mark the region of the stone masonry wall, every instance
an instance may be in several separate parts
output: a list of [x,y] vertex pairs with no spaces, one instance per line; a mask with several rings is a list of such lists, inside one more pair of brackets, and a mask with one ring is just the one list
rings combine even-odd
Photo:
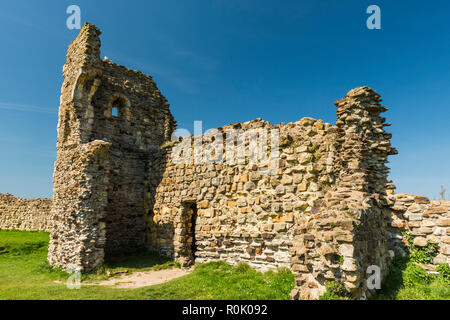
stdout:
[[10,194],[0,194],[0,229],[7,230],[46,231],[51,231],[52,221],[50,218],[50,214],[52,203],[52,199],[23,199],[15,197]]
[[[176,142],[169,142],[176,124],[170,112],[168,104],[150,77],[100,58],[100,32],[94,25],[86,24],[69,47],[64,71],[58,127],[57,158],[55,163],[52,219],[56,225],[51,234],[48,260],[54,267],[93,271],[110,256],[130,252],[143,245],[176,259],[184,265],[221,259],[231,263],[243,261],[258,269],[289,268],[296,274],[296,286],[292,293],[293,299],[314,299],[324,292],[328,280],[338,280],[356,299],[374,293],[366,287],[367,267],[376,265],[385,276],[390,259],[387,238],[387,217],[391,211],[386,192],[388,185],[387,157],[397,152],[390,144],[391,133],[384,132],[385,120],[380,114],[388,109],[380,105],[380,96],[368,87],[355,88],[337,103],[337,125],[331,125],[307,117],[293,123],[273,125],[260,119],[221,127],[200,137],[196,136]],[[254,133],[269,147],[261,153],[268,155],[269,161],[255,161],[254,155],[261,146],[249,137]],[[227,132],[237,130],[250,139],[228,141]],[[244,149],[236,154],[220,153],[224,145]]]
[[104,260],[106,240],[106,227],[105,220],[107,201],[107,191],[109,183],[107,169],[109,160],[108,153],[111,144],[103,141],[95,141],[91,143],[81,145],[64,152],[62,157],[60,152],[54,167],[62,173],[55,173],[54,180],[54,192],[52,214],[54,225],[50,235],[48,260],[51,265],[66,270],[92,271],[99,267]]
[[108,257],[133,251],[144,245],[145,229],[144,218],[148,209],[148,186],[147,167],[148,159],[171,134],[176,123],[170,113],[167,101],[161,94],[151,77],[115,64],[108,60],[100,60],[100,31],[92,24],[85,24],[76,39],[70,44],[65,65],[63,69],[64,81],[62,85],[58,127],[57,157],[54,174],[54,187],[53,220],[63,222],[51,234],[49,250],[49,260],[52,265],[64,268],[70,267],[88,271],[95,269]]
[[391,200],[393,204],[391,217],[389,220],[390,224],[389,241],[390,248],[398,255],[405,256],[408,251],[408,243],[402,231],[414,237],[414,245],[420,247],[424,247],[431,243],[437,245],[438,253],[434,259],[433,264],[450,263],[450,201],[431,201],[427,198],[422,196],[414,196],[400,193],[391,195]]
[[[195,262],[203,262],[221,260],[234,264],[241,261],[259,269],[282,267],[290,268],[294,235],[294,225],[301,215],[311,214],[316,208],[325,191],[333,182],[333,177],[327,174],[331,172],[333,135],[330,134],[331,125],[309,118],[303,118],[297,122],[275,126],[259,119],[249,122],[226,126],[219,129],[220,135],[225,135],[228,129],[239,129],[247,133],[253,130],[263,130],[269,132],[278,128],[280,137],[280,155],[273,175],[263,171],[271,168],[269,163],[252,163],[249,158],[249,140],[246,140],[246,158],[243,164],[228,164],[226,159],[214,159],[213,163],[194,164],[194,156],[187,162],[173,163],[175,147],[166,148],[167,157],[162,157],[149,168],[153,173],[160,168],[164,168],[161,181],[153,185],[156,191],[152,214],[148,216],[148,235],[147,239],[149,247],[167,255],[171,255],[187,264],[192,263],[194,258],[189,248],[193,240],[192,234],[188,234],[189,218],[186,214],[186,203],[196,203],[198,210],[198,217],[196,221],[195,239],[197,246]],[[203,150],[206,150],[219,139],[212,141],[206,134],[203,138]]]
[[[239,128],[245,132],[256,128],[280,130],[280,161],[275,175],[261,174],[261,169],[267,169],[247,161],[241,165],[229,165],[225,162],[204,164],[195,164],[193,157],[189,163],[172,163],[175,156],[172,147],[167,147],[167,157],[160,157],[150,167],[153,172],[163,167],[162,180],[152,185],[156,190],[155,203],[147,221],[148,229],[147,243],[149,247],[186,263],[222,260],[234,263],[242,261],[260,269],[288,267],[296,274],[296,287],[291,295],[296,299],[314,299],[324,292],[327,280],[337,280],[344,283],[346,289],[356,297],[371,295],[365,284],[367,266],[376,265],[386,274],[390,258],[387,245],[387,228],[385,216],[390,214],[386,194],[388,169],[385,165],[388,155],[396,153],[389,141],[391,135],[383,130],[385,119],[378,115],[388,109],[381,106],[379,96],[370,88],[363,87],[352,90],[344,99],[336,102],[338,119],[335,127],[310,118],[304,118],[297,122],[276,126],[258,119],[250,122],[218,128],[222,135],[229,128]],[[193,222],[189,214],[190,203],[195,203],[198,209],[198,216],[195,222],[195,233],[189,230]],[[213,142],[205,136],[204,151]],[[195,258],[192,252],[192,240],[196,245]]]
[[385,132],[383,127],[388,126],[379,114],[388,110],[380,105],[380,96],[368,87],[362,87],[351,90],[343,99],[336,102],[338,119],[334,128],[334,153],[331,175],[335,177],[335,183],[326,193],[313,215],[303,215],[296,225],[295,252],[292,270],[300,272],[296,278],[296,287],[292,293],[293,299],[317,299],[325,290],[327,280],[343,282],[345,288],[355,297],[370,296],[372,292],[366,287],[367,267],[374,265],[379,267],[383,277],[386,275],[390,258],[387,246],[385,216],[389,214],[386,192],[388,169],[385,165],[388,155],[398,153],[390,145],[391,134]]

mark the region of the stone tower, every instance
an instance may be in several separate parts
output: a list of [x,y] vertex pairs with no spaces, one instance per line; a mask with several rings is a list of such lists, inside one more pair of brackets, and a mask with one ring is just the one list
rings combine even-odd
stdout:
[[144,244],[145,232],[145,217],[150,197],[148,185],[148,159],[156,154],[162,144],[171,137],[175,124],[166,99],[161,94],[151,77],[100,58],[100,31],[93,25],[86,23],[68,49],[66,63],[63,69],[64,81],[62,86],[58,127],[57,156],[54,172],[54,198],[52,216],[55,226],[51,234],[48,261],[54,267],[87,271],[95,270],[109,256],[134,250]]

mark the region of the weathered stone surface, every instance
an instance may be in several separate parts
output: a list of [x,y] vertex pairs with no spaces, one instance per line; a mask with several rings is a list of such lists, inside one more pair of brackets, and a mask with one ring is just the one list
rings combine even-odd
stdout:
[[85,24],[77,37],[69,46],[66,63],[63,69],[64,80],[61,93],[58,128],[57,157],[55,164],[52,218],[54,226],[51,232],[48,259],[51,265],[65,269],[71,268],[87,271],[94,270],[109,256],[134,250],[144,245],[145,231],[145,217],[150,207],[151,197],[150,186],[160,178],[156,172],[150,178],[146,169],[149,160],[164,142],[169,139],[175,126],[167,101],[161,94],[151,77],[115,64],[108,60],[100,60],[100,31],[93,25]]
[[438,254],[435,258],[434,257],[433,264],[438,265],[446,263],[450,263],[448,261],[450,260],[449,258],[442,254]]
[[429,204],[430,202],[430,201],[427,197],[421,196],[415,196],[414,198],[414,202],[420,204]]
[[52,199],[21,199],[9,194],[0,194],[0,229],[9,230],[7,229],[34,231],[50,231],[52,226],[52,221],[50,213],[52,205]]
[[413,244],[417,246],[423,247],[427,246],[427,239],[423,237],[416,237],[415,239],[414,237]]
[[425,247],[428,243],[435,244],[438,250],[438,254],[433,263],[436,264],[450,262],[450,257],[445,247],[448,243],[448,233],[450,233],[450,202],[446,201],[430,201],[424,197],[416,196],[416,197],[405,194],[397,194],[391,193],[390,200],[393,208],[401,209],[392,211],[388,242],[390,249],[401,255],[405,254],[409,250],[407,241],[403,234],[405,232],[414,237],[413,244],[419,247]]

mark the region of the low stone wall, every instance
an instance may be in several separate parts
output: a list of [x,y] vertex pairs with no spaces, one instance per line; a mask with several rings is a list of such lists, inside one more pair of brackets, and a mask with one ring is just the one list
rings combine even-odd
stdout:
[[414,245],[420,247],[424,247],[431,243],[437,245],[438,253],[434,259],[433,264],[450,263],[450,201],[431,201],[427,198],[422,196],[414,196],[402,193],[390,196],[393,204],[390,224],[391,226],[389,234],[389,247],[398,255],[407,255],[408,243],[402,231],[414,237]]
[[23,199],[15,197],[10,194],[0,194],[0,229],[9,230],[45,231],[50,231],[51,227],[50,213],[52,204],[52,199]]

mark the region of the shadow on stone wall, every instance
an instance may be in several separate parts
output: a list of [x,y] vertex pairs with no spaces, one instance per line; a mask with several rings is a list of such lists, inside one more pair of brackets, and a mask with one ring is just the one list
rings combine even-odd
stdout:
[[146,206],[146,231],[145,246],[149,249],[167,257],[173,258],[175,249],[174,247],[175,231],[174,223],[171,216],[167,215],[167,221],[155,221],[155,204],[157,201],[157,189],[163,179],[163,175],[166,169],[167,159],[170,151],[164,148],[162,148],[152,153],[149,157],[148,164],[148,181],[146,201],[145,208]]

